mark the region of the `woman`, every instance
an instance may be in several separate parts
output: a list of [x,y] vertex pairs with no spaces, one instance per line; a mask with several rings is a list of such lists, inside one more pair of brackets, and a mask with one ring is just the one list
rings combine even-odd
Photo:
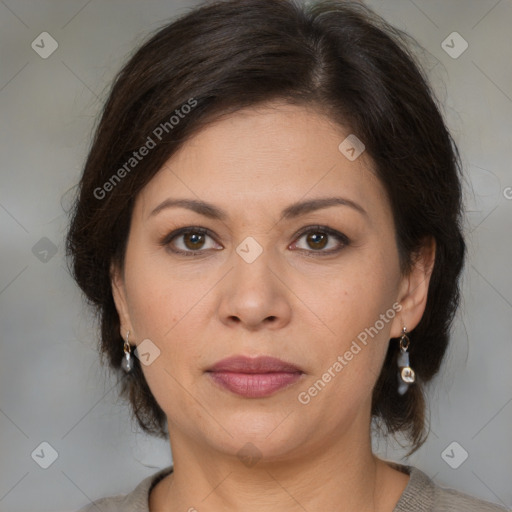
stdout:
[[236,0],[205,4],[160,30],[133,55],[114,81],[85,166],[68,237],[73,276],[101,317],[101,349],[111,367],[122,374],[122,394],[130,400],[135,417],[146,432],[170,438],[174,465],[146,479],[127,496],[100,500],[82,510],[127,511],[334,510],[339,511],[496,511],[505,509],[457,491],[441,488],[416,468],[378,459],[371,450],[371,421],[391,435],[402,432],[410,441],[412,454],[426,439],[424,386],[437,373],[448,343],[450,325],[459,301],[458,280],[464,263],[465,245],[461,231],[460,159],[425,78],[406,46],[407,38],[359,3],[333,1],[304,5],[290,1]]

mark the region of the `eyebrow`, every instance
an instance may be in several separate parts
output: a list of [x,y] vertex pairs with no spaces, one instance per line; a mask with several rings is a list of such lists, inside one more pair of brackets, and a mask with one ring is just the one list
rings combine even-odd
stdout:
[[[368,217],[366,210],[357,203],[349,199],[338,197],[327,197],[323,198],[319,198],[293,203],[283,210],[281,216],[280,220],[287,220],[295,218],[317,210],[340,205],[349,207]],[[198,200],[186,199],[176,199],[168,198],[161,203],[150,213],[149,217],[153,217],[162,211],[169,208],[178,207],[188,209],[209,218],[223,221],[227,220],[228,216],[227,212],[210,203]]]

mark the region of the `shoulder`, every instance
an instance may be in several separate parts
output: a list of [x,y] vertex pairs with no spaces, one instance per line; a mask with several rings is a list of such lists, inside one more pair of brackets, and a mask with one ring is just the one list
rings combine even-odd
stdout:
[[500,505],[483,500],[451,488],[436,487],[436,495],[434,511],[445,512],[456,512],[460,511],[469,512],[510,512],[510,510]]
[[152,488],[165,476],[172,472],[172,465],[159,471],[141,481],[133,491],[125,495],[119,495],[98,499],[76,512],[149,512],[149,494]]
[[421,470],[412,466],[396,465],[403,471],[410,475],[410,479],[404,491],[393,512],[506,512],[510,512],[510,510],[500,505],[485,501],[466,493],[450,488],[441,486],[433,482],[431,478]]

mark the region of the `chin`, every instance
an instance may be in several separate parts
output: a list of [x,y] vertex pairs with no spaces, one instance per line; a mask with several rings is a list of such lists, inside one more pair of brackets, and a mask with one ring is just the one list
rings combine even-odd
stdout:
[[263,415],[261,411],[253,413],[238,414],[236,418],[225,415],[223,417],[231,421],[222,424],[229,434],[222,429],[216,433],[222,438],[218,444],[213,437],[209,439],[209,444],[214,448],[227,454],[234,455],[250,468],[251,460],[253,464],[258,461],[267,462],[290,459],[288,458],[299,449],[303,447],[312,434],[303,423],[299,425],[295,423],[296,419],[292,419],[293,414],[288,417],[284,414],[267,414]]

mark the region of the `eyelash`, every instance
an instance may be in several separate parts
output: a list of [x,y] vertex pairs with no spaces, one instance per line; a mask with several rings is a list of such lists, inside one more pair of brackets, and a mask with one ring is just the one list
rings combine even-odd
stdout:
[[[318,250],[296,249],[300,251],[309,253],[313,256],[328,256],[339,252],[344,248],[350,245],[351,242],[347,236],[337,231],[325,226],[316,225],[305,228],[294,236],[297,241],[305,235],[312,233],[322,233],[334,238],[343,245],[340,247],[326,251],[320,249]],[[174,231],[165,236],[160,242],[160,246],[168,247],[170,251],[176,254],[180,254],[186,256],[194,256],[202,254],[209,249],[195,251],[189,250],[185,251],[171,248],[171,242],[180,236],[191,233],[196,234],[207,235],[214,240],[212,233],[206,228],[192,226],[188,226]]]

